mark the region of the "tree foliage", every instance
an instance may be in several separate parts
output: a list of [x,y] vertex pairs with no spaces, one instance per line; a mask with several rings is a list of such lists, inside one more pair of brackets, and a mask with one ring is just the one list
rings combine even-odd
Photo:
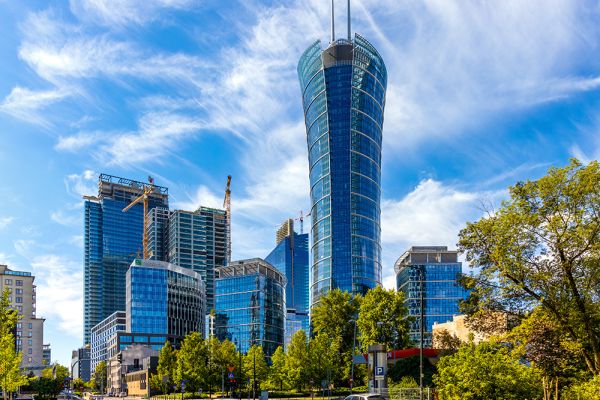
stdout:
[[309,357],[309,353],[308,340],[306,334],[303,330],[298,330],[292,337],[287,349],[284,371],[285,371],[285,375],[291,387],[301,390],[308,381]]
[[168,340],[166,342],[159,354],[158,366],[157,367],[157,372],[151,376],[150,383],[152,388],[159,391],[164,394],[168,394],[175,383],[175,377],[177,365],[177,353]]
[[311,339],[308,345],[309,363],[308,371],[310,379],[314,385],[320,386],[323,381],[329,383],[343,381],[344,366],[348,362],[343,358],[350,355],[349,351],[343,354],[340,350],[341,345],[340,340],[333,339],[324,333],[319,333]]
[[262,346],[252,345],[243,359],[243,365],[244,373],[251,381],[253,386],[256,383],[258,390],[266,380],[268,376],[268,368]]
[[5,400],[10,393],[16,392],[19,388],[27,383],[28,379],[23,375],[20,369],[20,365],[22,356],[15,348],[15,339],[13,332],[18,319],[18,315],[16,311],[10,307],[8,299],[9,292],[6,289],[2,294],[0,300],[0,385]]
[[202,388],[207,383],[209,355],[207,343],[202,338],[198,332],[194,332],[187,335],[183,341],[177,357],[177,367],[175,370],[175,384],[180,385],[185,380],[185,390],[189,392],[195,392]]
[[523,316],[537,306],[541,306],[563,331],[579,344],[580,352],[590,372],[600,373],[600,303],[600,183],[600,164],[596,161],[584,166],[575,159],[567,167],[550,169],[547,175],[536,181],[520,182],[510,188],[510,199],[504,202],[501,208],[474,223],[469,223],[460,233],[459,250],[466,254],[466,258],[477,271],[473,278],[465,280],[472,292],[464,308],[471,315],[483,310],[497,310]]
[[341,291],[340,289],[335,289],[330,291],[325,295],[320,298],[318,303],[313,309],[311,317],[311,321],[315,335],[322,333],[333,339],[340,338],[341,352],[351,351],[354,337],[354,325],[353,321],[357,318],[362,297],[358,296],[353,297],[350,293]]
[[286,380],[286,360],[287,358],[282,346],[278,346],[271,358],[271,365],[269,369],[269,375],[268,380],[271,387],[283,390],[283,385]]
[[403,292],[397,292],[393,289],[387,290],[381,287],[377,287],[368,291],[360,303],[357,322],[357,326],[360,332],[360,336],[363,352],[368,351],[368,346],[376,343],[385,344],[388,349],[402,349],[408,347],[410,341],[408,333],[409,329],[409,319],[407,318],[408,310],[404,303],[405,300]]
[[69,369],[61,364],[55,364],[45,369],[42,372],[42,377],[61,380],[59,381],[63,382],[66,378],[70,376]]
[[488,342],[483,342],[477,345],[471,343],[460,348],[455,354],[441,358],[437,365],[437,373],[433,379],[441,400],[475,400],[492,399],[515,400],[538,400],[541,396],[541,377],[538,371],[521,363],[512,356],[506,346]]
[[95,389],[99,391],[103,390],[107,385],[107,366],[105,361],[102,361],[97,364],[95,369],[92,375],[92,381]]

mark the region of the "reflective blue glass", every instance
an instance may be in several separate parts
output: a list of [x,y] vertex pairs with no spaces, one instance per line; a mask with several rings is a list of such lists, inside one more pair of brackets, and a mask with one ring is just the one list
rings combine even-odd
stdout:
[[381,283],[380,207],[381,157],[382,130],[387,74],[383,60],[370,43],[357,34],[353,41],[338,40],[322,51],[320,42],[313,43],[303,54],[297,67],[303,98],[309,159],[309,176],[311,187],[312,213],[311,302],[317,302],[320,296],[334,287],[354,293],[363,293]]

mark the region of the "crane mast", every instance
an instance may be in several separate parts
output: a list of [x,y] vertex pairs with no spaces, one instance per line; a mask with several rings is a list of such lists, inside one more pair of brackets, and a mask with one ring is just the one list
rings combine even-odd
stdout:
[[148,179],[149,184],[145,185],[144,184],[143,193],[121,211],[125,212],[129,211],[132,207],[141,202],[143,203],[143,258],[148,259],[150,258],[148,246],[148,235],[146,227],[147,225],[148,202],[148,197],[154,190],[154,179],[149,176]]

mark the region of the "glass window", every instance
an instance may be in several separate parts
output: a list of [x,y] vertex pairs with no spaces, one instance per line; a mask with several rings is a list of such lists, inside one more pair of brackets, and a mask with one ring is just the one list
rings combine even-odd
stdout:
[[21,280],[16,280],[16,285],[19,286],[23,286],[23,281]]
[[21,297],[16,297],[16,303],[21,303],[23,302],[23,298]]
[[16,294],[21,294],[23,293],[23,289],[17,288],[16,290]]
[[8,285],[12,285],[12,279],[7,279],[9,278],[5,279],[5,284]]
[[32,323],[29,323],[28,326],[29,329],[32,329]]

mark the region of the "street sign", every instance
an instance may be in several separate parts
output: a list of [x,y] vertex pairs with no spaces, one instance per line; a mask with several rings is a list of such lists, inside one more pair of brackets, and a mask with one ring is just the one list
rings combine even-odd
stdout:
[[233,372],[235,370],[235,366],[228,366],[227,368],[229,372]]
[[375,374],[375,376],[384,376],[384,367],[376,367]]
[[234,379],[234,374],[233,372],[229,372],[228,374],[228,378],[230,379]]

